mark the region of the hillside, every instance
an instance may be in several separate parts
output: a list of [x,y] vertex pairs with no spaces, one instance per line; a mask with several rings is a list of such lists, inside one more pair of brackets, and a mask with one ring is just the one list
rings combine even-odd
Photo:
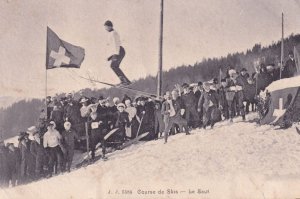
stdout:
[[[250,73],[254,72],[253,63],[259,60],[263,63],[268,64],[273,64],[278,65],[280,58],[280,41],[271,43],[271,45],[263,47],[259,44],[255,44],[252,48],[239,53],[229,54],[225,57],[217,58],[204,58],[203,60],[192,65],[184,65],[176,67],[168,71],[163,71],[163,87],[162,85],[163,92],[173,89],[175,84],[190,83],[201,81],[206,81],[219,76],[220,68],[224,77],[225,73],[229,66],[239,70],[243,67],[247,68]],[[30,126],[34,125],[38,117],[42,101],[37,99],[32,101],[23,101],[14,103],[11,107],[0,109],[0,131],[3,135],[4,138],[15,136],[20,130],[24,130]],[[114,88],[95,90],[88,88],[82,90],[83,94],[88,97],[98,97],[101,95],[106,96],[117,96],[122,98],[125,93],[132,97],[136,95],[134,92],[121,90]],[[148,77],[137,80],[131,87],[135,89],[144,91],[150,93],[156,93],[156,78],[149,75]],[[292,50],[294,46],[298,46],[300,43],[300,34],[295,35],[291,35],[284,40],[285,48],[285,55],[287,55],[289,50]],[[78,92],[74,96],[79,97]]]
[[1,108],[0,111],[0,134],[1,138],[8,138],[17,135],[20,131],[24,131],[25,130],[29,127],[35,125],[37,121],[40,114],[40,112],[43,107],[43,103],[41,100],[37,99],[32,99],[30,100],[22,100],[14,103],[10,106],[6,108]]
[[[23,186],[8,189],[0,190],[0,199],[21,199],[25,198],[50,199],[109,199],[128,198],[132,199],[157,198],[231,198],[297,198],[300,194],[298,186],[300,182],[300,139],[294,128],[286,130],[275,130],[270,126],[256,126],[255,123],[245,122],[235,119],[234,123],[230,125],[226,122],[218,123],[213,130],[194,130],[190,136],[179,134],[170,137],[168,144],[163,144],[163,140],[153,141],[138,144],[126,149],[108,155],[109,159],[106,163],[101,160],[90,166],[76,170],[68,174],[62,175]],[[251,120],[255,115],[248,115],[247,120]],[[165,194],[158,194],[159,190],[163,190]],[[189,194],[189,190],[194,190],[195,194]]]

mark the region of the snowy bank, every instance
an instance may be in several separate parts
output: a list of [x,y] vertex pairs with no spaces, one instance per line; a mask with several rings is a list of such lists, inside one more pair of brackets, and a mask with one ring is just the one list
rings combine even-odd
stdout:
[[85,199],[152,198],[263,198],[300,198],[300,137],[293,128],[286,130],[275,130],[270,126],[258,126],[254,123],[243,122],[237,118],[232,125],[227,122],[218,123],[213,130],[194,130],[192,135],[179,134],[170,137],[168,144],[163,144],[163,140],[160,140],[137,144],[122,151],[117,151],[109,155],[109,160],[105,162],[101,160],[90,166],[62,175],[23,186],[1,190],[0,199],[22,199],[26,198],[45,199]]

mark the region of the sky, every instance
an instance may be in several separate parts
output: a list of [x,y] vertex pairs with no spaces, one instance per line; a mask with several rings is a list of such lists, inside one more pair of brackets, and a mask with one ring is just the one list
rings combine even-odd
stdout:
[[[86,77],[88,73],[93,77],[105,82],[118,83],[118,79],[109,66],[105,49],[107,33],[104,29],[103,25],[106,20],[111,20],[120,35],[122,44],[125,48],[126,54],[121,66],[127,76],[132,80],[156,74],[158,67],[159,29],[160,0],[0,0],[0,41],[1,45],[0,56],[0,68],[1,72],[0,85],[1,96],[23,97],[27,98],[44,97],[47,83],[47,94],[52,95],[58,92],[66,92],[77,91],[83,88],[102,88],[101,84],[93,85],[87,81],[79,78],[79,74]],[[250,48],[256,43],[267,45],[281,38],[281,12],[285,12],[285,35],[300,33],[300,0],[195,0],[165,0],[164,13],[164,34],[163,69],[167,70],[183,64],[192,64],[205,58],[225,56],[229,53],[244,51]],[[61,38],[70,43],[83,47],[86,55],[80,69],[69,69],[61,68],[47,71],[47,79],[45,70],[46,36],[47,25]]]

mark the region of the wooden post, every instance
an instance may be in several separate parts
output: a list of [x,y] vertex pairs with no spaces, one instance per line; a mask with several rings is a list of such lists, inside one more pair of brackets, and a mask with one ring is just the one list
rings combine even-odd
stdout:
[[162,88],[162,66],[163,58],[162,60],[163,52],[163,14],[164,4],[164,0],[161,0],[160,11],[160,28],[159,45],[159,66],[157,76],[157,96],[161,96]]
[[280,73],[280,80],[282,77],[283,61],[284,57],[284,15],[282,12],[282,31],[281,46],[281,57],[280,68],[281,66]]
[[88,162],[90,162],[90,157],[89,150],[90,146],[89,148],[89,142],[88,127],[88,122],[85,122],[85,126],[86,136],[86,142],[87,152],[88,158]]

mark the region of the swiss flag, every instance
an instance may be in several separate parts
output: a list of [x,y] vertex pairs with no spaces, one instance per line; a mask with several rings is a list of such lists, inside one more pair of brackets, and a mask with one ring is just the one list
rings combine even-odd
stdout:
[[296,96],[298,92],[299,87],[290,87],[286,88],[280,89],[270,92],[271,97],[271,100],[269,105],[269,109],[267,115],[261,120],[261,124],[270,124],[277,125],[281,120],[286,113],[286,111],[293,103]]
[[80,68],[82,62],[83,62],[85,55],[85,51],[82,47],[76,46],[62,40],[48,27],[47,28],[47,39],[46,60],[46,69],[50,69],[54,68],[65,67]]

